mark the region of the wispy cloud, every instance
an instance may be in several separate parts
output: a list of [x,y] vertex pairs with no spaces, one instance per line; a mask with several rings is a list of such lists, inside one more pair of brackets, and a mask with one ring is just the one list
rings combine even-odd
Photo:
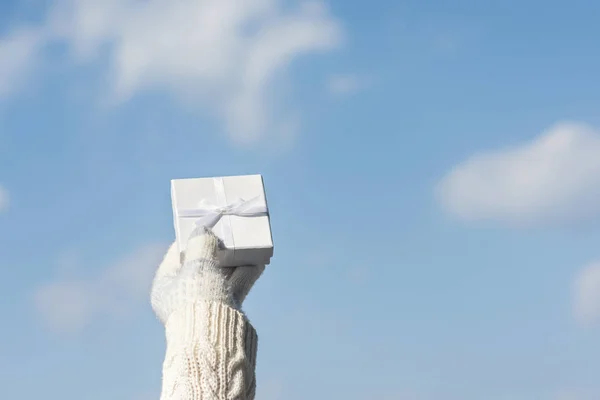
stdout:
[[531,141],[510,149],[483,152],[476,154],[453,168],[442,180],[437,187],[437,194],[444,207],[452,214],[466,220],[495,220],[515,226],[526,226],[573,223],[600,217],[600,132],[587,125],[579,123],[560,123],[552,127]]
[[583,325],[589,325],[600,321],[600,262],[593,263],[582,269],[575,279],[574,290],[574,311],[576,319]]
[[274,100],[277,93],[274,83],[286,76],[288,66],[297,58],[310,53],[329,51],[339,45],[343,36],[341,27],[321,2],[306,1],[293,8],[284,0],[184,0],[173,2],[158,0],[58,0],[41,26],[11,32],[0,48],[0,82],[9,82],[0,91],[4,95],[15,90],[36,62],[41,48],[49,44],[64,43],[75,62],[84,63],[98,60],[100,55],[108,55],[108,77],[112,98],[117,103],[129,100],[138,93],[149,90],[163,90],[186,102],[203,107],[222,120],[232,139],[240,144],[260,139],[266,131],[273,131],[286,122],[287,109],[273,109],[282,102]]
[[84,279],[78,279],[60,278],[37,287],[32,294],[33,305],[37,314],[45,326],[52,331],[64,334],[77,334],[96,318],[112,318],[129,314],[133,309],[146,301],[149,295],[150,286],[155,270],[161,259],[166,249],[166,245],[156,244],[151,244],[140,247],[103,269],[98,275]]
[[0,98],[8,96],[10,94],[23,84],[28,75],[33,71],[39,52],[43,36],[39,30],[28,28],[24,28],[15,30],[5,37],[0,37]]
[[326,87],[329,94],[336,96],[348,96],[356,93],[366,88],[367,84],[366,79],[354,74],[336,74],[332,75],[328,78]]
[[9,204],[9,196],[7,191],[0,184],[0,213],[4,211],[8,208]]

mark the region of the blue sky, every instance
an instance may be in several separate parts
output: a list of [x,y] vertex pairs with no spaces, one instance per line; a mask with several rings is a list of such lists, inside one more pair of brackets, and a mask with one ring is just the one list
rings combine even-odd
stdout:
[[164,344],[162,328],[149,309],[148,288],[155,266],[174,237],[169,188],[171,178],[263,173],[272,216],[275,256],[244,307],[260,334],[257,400],[321,398],[403,400],[592,400],[600,398],[597,372],[600,368],[600,116],[597,1],[521,1],[517,7],[504,2],[396,2],[240,0],[133,1],[59,0],[0,3],[0,262],[3,267],[0,342],[0,394],[5,398],[146,400],[158,397]]

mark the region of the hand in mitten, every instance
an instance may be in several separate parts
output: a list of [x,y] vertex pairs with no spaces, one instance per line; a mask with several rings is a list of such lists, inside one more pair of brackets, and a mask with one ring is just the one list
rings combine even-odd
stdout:
[[176,243],[172,245],[155,275],[151,295],[152,306],[159,319],[165,324],[167,348],[163,365],[163,380],[161,400],[215,400],[227,398],[245,400],[254,400],[257,341],[256,332],[247,319],[239,310],[249,291],[264,270],[265,266],[243,266],[231,268],[218,267],[217,259],[219,240],[208,228],[197,228],[190,237],[185,254],[179,254]]
[[228,268],[219,267],[217,261],[217,252],[219,248],[219,240],[209,228],[199,227],[190,236],[185,254],[179,254],[177,244],[172,244],[157,271],[152,285],[151,300],[152,306],[159,319],[165,323],[173,312],[187,305],[203,301],[220,303],[240,311],[243,302],[254,284],[264,270],[266,266],[244,266]]

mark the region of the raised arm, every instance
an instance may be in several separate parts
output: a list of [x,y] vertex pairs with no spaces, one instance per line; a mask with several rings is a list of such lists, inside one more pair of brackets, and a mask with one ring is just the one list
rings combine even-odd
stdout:
[[163,368],[161,400],[253,400],[255,391],[255,368],[257,348],[257,333],[241,310],[241,305],[253,285],[264,270],[264,266],[228,268],[218,267],[216,261],[218,240],[209,229],[198,228],[188,242],[187,253],[180,258],[176,245],[172,245],[159,268],[154,279],[151,297],[153,310],[165,325],[167,348]]

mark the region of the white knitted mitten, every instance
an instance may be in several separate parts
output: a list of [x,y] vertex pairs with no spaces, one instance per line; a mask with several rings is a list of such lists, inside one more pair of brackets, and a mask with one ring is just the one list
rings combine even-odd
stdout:
[[264,270],[264,266],[226,268],[218,267],[216,258],[219,240],[208,228],[197,228],[189,239],[186,254],[179,256],[176,243],[172,245],[159,268],[154,279],[151,296],[152,307],[166,328],[167,350],[163,367],[163,383],[161,400],[249,400],[254,399],[257,334],[241,310],[241,305],[255,282]]
[[208,301],[220,303],[236,309],[240,311],[243,302],[256,281],[264,271],[265,265],[225,268],[219,267],[216,258],[219,244],[219,240],[212,231],[204,227],[199,227],[189,237],[186,254],[179,254],[176,243],[172,244],[157,271],[153,283],[151,297],[152,306],[159,319],[165,323],[172,312],[184,305],[199,301]]

